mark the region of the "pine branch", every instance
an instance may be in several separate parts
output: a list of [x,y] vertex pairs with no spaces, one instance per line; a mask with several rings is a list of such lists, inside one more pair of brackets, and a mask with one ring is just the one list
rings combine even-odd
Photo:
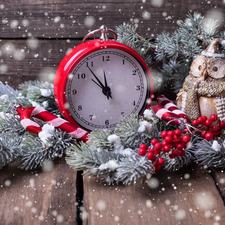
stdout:
[[[152,166],[152,164],[150,160],[149,160],[145,157],[139,156],[138,153],[135,153],[130,156],[131,157],[122,158],[119,166],[117,169],[116,180],[117,178],[117,183],[121,182],[125,185],[129,185],[133,183],[136,183],[138,179],[140,179],[145,176]],[[155,172],[152,170],[149,172],[152,174]]]
[[144,118],[133,114],[130,114],[132,115],[126,117],[122,117],[119,123],[118,124],[116,131],[115,129],[115,134],[119,136],[121,140],[121,141],[125,147],[126,148],[130,148],[132,149],[139,148],[140,144],[145,143],[146,145],[150,145],[151,139],[153,137],[154,137],[156,132],[158,132],[154,126],[151,134],[148,134],[146,130],[146,132],[139,132],[138,130],[140,126],[140,121],[144,121]]
[[1,133],[0,136],[0,169],[4,166],[18,158],[20,155],[19,146],[22,142],[22,140],[21,136],[20,136],[15,133],[10,133],[6,132],[8,133]]
[[225,155],[225,148],[223,144],[223,141],[225,140],[218,140],[219,144],[220,144],[221,148],[220,150],[216,150],[212,147],[213,141],[209,141],[203,140],[195,143],[192,149],[190,149],[190,152],[194,155],[195,159],[193,160],[201,165],[205,165],[208,167],[213,167],[220,168],[224,169],[225,167],[225,159],[224,161]]
[[113,143],[108,141],[108,136],[113,134],[115,132],[108,130],[105,129],[103,130],[92,131],[89,135],[89,143],[96,149],[100,148],[108,151],[113,151],[114,147],[114,145]]
[[19,89],[21,90],[21,94],[25,96],[25,97],[33,102],[38,105],[38,104],[42,107],[43,107],[48,111],[55,114],[59,114],[60,116],[60,113],[56,105],[54,97],[53,88],[53,84],[52,84],[45,82],[44,83],[36,80],[37,81],[30,81],[19,85]]
[[0,115],[0,132],[5,132],[18,133],[16,134],[21,135],[25,133],[25,129],[21,125],[19,116],[13,114],[5,113],[1,112]]
[[192,153],[188,150],[186,150],[184,156],[179,156],[173,159],[169,158],[169,156],[168,156],[165,158],[166,162],[164,168],[165,170],[170,171],[176,171],[182,168],[183,167],[188,165],[192,163],[193,159],[193,157]]
[[23,137],[23,142],[20,146],[22,152],[21,156],[22,164],[18,167],[26,170],[33,169],[40,167],[41,166],[42,166],[45,161],[50,160],[54,160],[54,159],[62,157],[65,152],[71,147],[72,143],[74,143],[75,139],[71,136],[59,130],[56,130],[51,140],[50,141],[51,145],[45,146],[43,146],[43,144],[38,137],[34,137],[34,135],[28,134]]

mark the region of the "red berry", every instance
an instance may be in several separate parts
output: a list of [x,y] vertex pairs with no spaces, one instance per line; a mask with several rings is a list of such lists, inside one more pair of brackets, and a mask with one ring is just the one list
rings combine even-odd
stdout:
[[204,118],[203,117],[199,117],[197,120],[198,123],[201,124],[204,122]]
[[165,145],[164,147],[164,151],[167,152],[169,152],[171,148],[170,149],[170,145]]
[[174,131],[171,130],[167,132],[167,135],[172,136],[174,135]]
[[183,134],[182,133],[181,130],[178,129],[177,128],[174,132],[175,135],[179,137]]
[[141,156],[145,156],[146,154],[146,149],[142,148],[140,148],[138,152],[139,155]]
[[194,126],[198,126],[199,124],[197,120],[196,119],[192,121],[192,125]]
[[205,135],[205,139],[210,140],[211,140],[215,137],[214,136],[212,132],[207,132]]
[[164,139],[167,135],[167,131],[162,131],[161,133],[161,137]]
[[158,161],[159,165],[164,165],[165,163],[165,159],[163,158],[159,158]]
[[173,135],[173,140],[178,140],[178,137],[175,135]]
[[173,140],[172,136],[169,136],[169,135],[165,137],[165,140],[167,144],[171,144]]
[[186,155],[185,154],[185,151],[183,150],[181,151],[179,151],[179,155],[182,156]]
[[182,137],[182,141],[185,143],[186,143],[190,142],[191,138],[189,135],[185,135]]
[[154,171],[157,172],[161,169],[161,166],[159,165],[155,165],[153,168]]
[[213,125],[212,130],[212,131],[217,132],[219,129],[218,125]]
[[205,122],[205,125],[209,127],[210,126],[212,125],[212,121],[209,119],[208,118]]
[[213,122],[215,122],[218,118],[219,117],[215,114],[213,114],[210,116],[210,120]]
[[177,146],[178,151],[179,150],[182,150],[183,148],[183,146],[180,142]]
[[220,121],[219,125],[222,129],[223,128],[225,127],[225,121]]
[[175,158],[174,154],[173,153],[173,152],[169,154],[169,156],[171,159]]
[[205,137],[206,132],[202,132],[201,135],[202,138],[206,138]]
[[153,146],[159,141],[156,139],[152,139],[151,142],[151,143]]
[[178,157],[179,155],[179,151],[178,150],[174,150],[173,152],[174,158]]
[[146,144],[141,144],[139,148],[139,149],[143,149],[147,150],[147,148],[148,148]]
[[148,152],[153,152],[154,154],[155,150],[156,149],[150,149],[149,147]]
[[155,161],[156,158],[153,152],[148,152],[147,154],[147,158],[152,161]]
[[162,146],[168,145],[166,144],[168,143],[164,140],[163,142],[162,140]]
[[207,117],[206,116],[202,116],[202,117],[204,121],[203,121],[204,123],[207,119]]
[[154,145],[156,151],[161,151],[162,147],[162,144],[158,142]]

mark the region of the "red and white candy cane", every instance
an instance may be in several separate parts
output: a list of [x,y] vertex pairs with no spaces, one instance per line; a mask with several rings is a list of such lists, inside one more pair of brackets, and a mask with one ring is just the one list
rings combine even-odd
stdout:
[[153,111],[156,115],[159,118],[165,121],[165,122],[169,122],[171,124],[179,127],[180,125],[181,127],[182,122],[181,118],[176,114],[172,112],[167,109],[166,109],[161,105],[158,104],[153,107]]
[[37,123],[32,120],[31,121],[31,117],[37,118],[55,127],[67,132],[67,133],[71,135],[77,139],[82,141],[87,142],[88,138],[88,132],[81,128],[76,126],[61,118],[60,118],[40,107],[30,107],[24,108],[20,105],[18,104],[16,105],[15,105],[13,110],[16,114],[20,115],[20,121],[22,126],[28,131],[32,133],[36,133],[37,134],[42,131],[42,129]]
[[191,123],[191,121],[188,115],[187,115],[182,111],[174,104],[167,98],[163,95],[159,95],[157,98],[157,103],[161,105],[166,109],[167,109],[172,112],[178,115],[179,118],[182,118],[186,120],[188,122],[186,123]]

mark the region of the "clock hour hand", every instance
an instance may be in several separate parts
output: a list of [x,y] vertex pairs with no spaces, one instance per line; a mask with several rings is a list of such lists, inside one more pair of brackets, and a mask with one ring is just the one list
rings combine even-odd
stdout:
[[101,88],[102,88],[102,92],[106,97],[107,95],[107,99],[109,99],[109,97],[112,98],[111,93],[111,89],[108,87],[106,78],[105,74],[105,70],[104,73],[104,79],[105,85],[102,84],[102,83],[90,68],[88,66],[88,68],[95,78],[96,78],[97,82],[93,79],[90,79]]
[[105,96],[106,94],[107,98],[108,99],[110,98],[108,97],[112,98],[111,94],[111,90],[109,86],[108,88],[106,77],[105,72],[104,70],[104,78],[105,86],[102,91]]

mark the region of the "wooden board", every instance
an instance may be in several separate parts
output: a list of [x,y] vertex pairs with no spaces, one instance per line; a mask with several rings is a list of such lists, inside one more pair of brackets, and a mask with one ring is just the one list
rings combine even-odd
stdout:
[[76,172],[69,167],[63,159],[54,161],[53,167],[47,167],[46,173],[40,169],[36,171],[26,171],[18,169],[15,164],[11,164],[3,168],[0,172],[0,225],[6,225],[12,224],[15,225],[27,225],[34,224],[32,225],[47,224],[62,224],[71,225],[77,224],[77,205],[76,201],[77,197],[76,184]]
[[173,31],[178,26],[176,21],[185,19],[187,14],[196,11],[203,13],[205,15],[210,11],[216,9],[223,13],[225,12],[224,4],[222,0],[201,1],[187,0],[183,1],[177,0],[166,0],[162,1],[156,0],[152,1],[148,0],[128,0],[124,1],[118,0],[88,0],[84,1],[56,0],[39,0],[35,1],[31,0],[11,0],[5,1],[1,0],[0,7],[0,38],[25,38],[29,37],[50,38],[83,38],[89,30],[97,29],[103,24],[112,29],[116,26],[120,25],[124,23],[138,24],[140,34],[150,38],[162,32],[162,30],[169,32]]
[[36,79],[44,81],[53,82],[56,70],[61,61],[68,51],[76,46],[82,42],[81,40],[38,40],[34,39],[33,41],[27,40],[4,40],[0,41],[1,56],[0,73],[0,78],[2,82],[7,81],[11,86],[15,87],[19,84],[25,81],[32,80]]
[[109,225],[114,224],[135,224],[144,225],[149,224],[153,225],[158,224],[164,225],[173,224],[183,224],[187,225],[200,224],[213,224],[217,222],[222,225],[225,220],[225,212],[224,204],[211,176],[206,170],[194,165],[185,168],[177,172],[170,173],[162,171],[152,177],[151,186],[137,184],[125,187],[120,185],[118,186],[109,186],[97,183],[93,178],[88,177],[84,177],[84,206],[85,210],[84,221],[84,225],[105,224]]

